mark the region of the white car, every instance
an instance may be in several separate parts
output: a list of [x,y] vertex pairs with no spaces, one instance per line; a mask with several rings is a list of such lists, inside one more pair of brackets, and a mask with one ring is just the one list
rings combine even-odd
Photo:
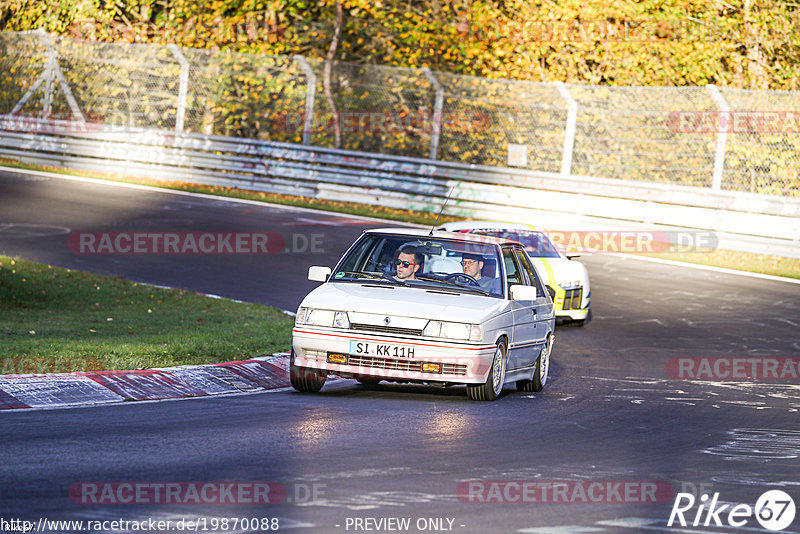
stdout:
[[368,230],[355,242],[334,268],[316,266],[309,268],[309,279],[324,283],[307,295],[299,306],[294,329],[290,365],[291,385],[300,392],[319,392],[329,374],[373,384],[382,381],[424,383],[448,386],[465,383],[469,399],[495,400],[506,383],[514,382],[520,391],[541,391],[547,381],[555,321],[553,302],[527,253],[519,243],[504,239],[423,230],[391,228]]
[[546,233],[524,224],[505,223],[488,221],[459,221],[438,226],[437,230],[476,234],[506,238],[519,242],[523,245],[539,271],[545,276],[547,285],[554,290],[553,300],[555,305],[556,315],[559,320],[567,320],[581,326],[589,322],[591,315],[591,295],[588,271],[582,263],[574,260],[579,254],[563,253],[554,245]]

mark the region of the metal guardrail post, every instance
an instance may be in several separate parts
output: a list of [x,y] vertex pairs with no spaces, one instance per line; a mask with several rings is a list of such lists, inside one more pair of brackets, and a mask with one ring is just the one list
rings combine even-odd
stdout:
[[303,56],[297,55],[294,58],[307,78],[307,89],[305,103],[305,109],[303,129],[303,145],[310,145],[313,125],[313,114],[315,103],[315,98],[317,77]]
[[432,73],[428,67],[422,69],[426,77],[436,89],[435,101],[430,144],[429,159],[436,160],[438,155],[438,150],[440,139],[442,120],[443,96],[444,91],[442,86],[436,77]]
[[[713,176],[711,189],[716,191],[720,190],[724,166],[727,138],[727,132],[722,128],[718,129]],[[730,108],[717,86],[713,84],[708,84],[706,86],[718,108],[720,113],[729,113]],[[713,121],[717,124],[722,124],[722,121]]]
[[563,82],[557,81],[554,84],[567,105],[568,110],[567,119],[565,127],[564,141],[562,157],[561,172],[561,176],[570,176],[574,149],[574,144],[576,131],[577,109],[577,103]]
[[188,88],[189,64],[180,50],[175,44],[168,44],[167,47],[176,59],[180,65],[181,69],[176,117],[176,122],[175,131],[181,133],[184,131],[186,103]]

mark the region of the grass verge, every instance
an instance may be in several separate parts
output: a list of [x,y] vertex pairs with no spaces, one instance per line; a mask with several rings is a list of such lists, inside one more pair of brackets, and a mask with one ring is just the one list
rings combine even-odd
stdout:
[[[24,164],[10,160],[0,158],[0,164],[11,167],[52,172],[68,175],[85,177],[185,191],[201,193],[316,209],[361,216],[374,217],[426,225],[431,225],[436,221],[437,213],[414,210],[404,210],[346,202],[331,201],[304,197],[298,197],[219,186],[210,186],[174,181],[130,178],[122,175],[87,171],[79,171]],[[648,256],[704,265],[800,279],[800,259],[796,259],[734,251],[720,249],[710,253],[642,254]],[[444,215],[439,219],[439,223],[463,220],[463,218]]]
[[755,254],[721,249],[706,253],[681,253],[659,254],[640,254],[644,256],[731,269],[791,278],[800,279],[800,260],[785,257]]
[[0,334],[3,340],[0,356],[0,374],[136,369],[227,361],[268,355],[290,348],[293,319],[280,310],[256,304],[211,298],[189,291],[157,288],[127,281],[117,277],[108,277],[0,256]]

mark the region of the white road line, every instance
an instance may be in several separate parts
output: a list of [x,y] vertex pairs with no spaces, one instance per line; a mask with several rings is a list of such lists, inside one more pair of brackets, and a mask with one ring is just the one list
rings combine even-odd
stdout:
[[800,279],[797,279],[744,271],[719,267],[701,265],[685,262],[640,256],[635,254],[605,253],[616,257],[629,258],[638,260],[675,266],[715,272],[726,274],[730,274],[781,282],[786,282],[796,284],[800,284]]
[[[169,194],[220,201],[257,206],[265,208],[271,208],[322,215],[329,217],[336,217],[339,213],[328,210],[324,210],[279,204],[262,201],[234,198],[210,194],[176,190],[163,187],[127,183],[79,176],[65,175],[57,173],[0,166],[0,171],[23,174],[41,176],[50,178],[117,187],[145,191]],[[357,219],[362,219],[369,222],[378,222],[384,224],[408,226],[412,227],[429,228],[429,226],[402,222],[398,221],[358,215],[341,214],[342,218]]]

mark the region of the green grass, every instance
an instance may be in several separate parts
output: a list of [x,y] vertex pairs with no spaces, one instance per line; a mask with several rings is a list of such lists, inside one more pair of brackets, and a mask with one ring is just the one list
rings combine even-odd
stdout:
[[777,276],[800,279],[800,259],[787,258],[779,256],[763,255],[720,249],[707,253],[687,253],[653,254],[641,254],[646,256],[718,267]]
[[[304,197],[299,197],[225,187],[148,179],[138,179],[120,175],[94,172],[69,170],[23,164],[10,160],[0,158],[0,164],[13,167],[45,171],[77,176],[83,176],[127,183],[140,184],[177,190],[194,192],[316,209],[427,225],[433,224],[437,217],[436,213],[424,211],[404,210],[346,202],[330,201]],[[794,278],[800,278],[800,259],[764,255],[719,249],[710,253],[641,254],[647,256],[698,264]],[[439,220],[439,224],[465,219],[443,215]]]
[[0,374],[43,372],[65,372],[109,369],[135,369],[228,361],[268,355],[290,349],[293,319],[280,310],[261,305],[208,297],[189,291],[159,288],[138,284],[115,277],[107,277],[0,256]]

